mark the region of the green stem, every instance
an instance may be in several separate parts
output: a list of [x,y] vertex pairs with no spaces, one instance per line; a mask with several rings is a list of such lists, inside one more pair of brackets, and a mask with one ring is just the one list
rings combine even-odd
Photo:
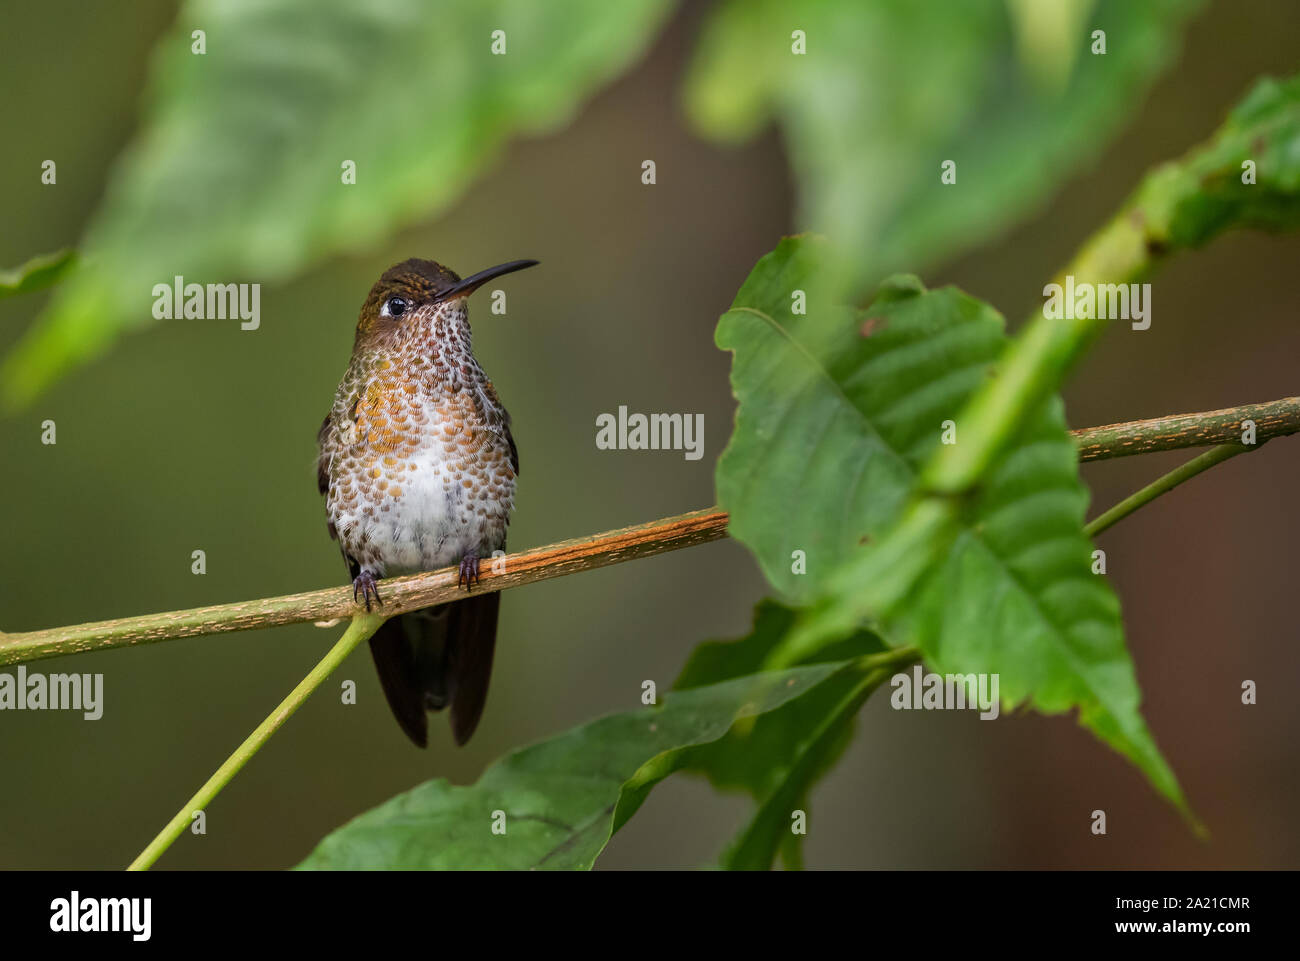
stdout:
[[[1295,149],[1295,132],[1300,110],[1291,97],[1289,83],[1260,83],[1213,137],[1175,161],[1157,166],[1148,172],[1121,210],[1084,244],[1054,282],[1099,285],[1137,283],[1150,274],[1158,264],[1179,251],[1199,248],[1230,227],[1282,228],[1295,225],[1298,192],[1293,178],[1283,177],[1243,189],[1239,178],[1245,161],[1264,156],[1282,158]],[[981,386],[956,418],[962,429],[962,444],[940,445],[923,470],[921,490],[940,497],[968,492],[979,482],[1028,417],[1051,395],[1108,323],[1096,316],[1049,317],[1042,308],[1035,311],[1001,359],[996,375]]]
[[864,672],[879,668],[894,667],[901,665],[907,665],[920,659],[921,655],[919,648],[911,646],[890,649],[874,654],[864,655],[856,659],[855,664],[856,669]]
[[1235,443],[1218,446],[1200,455],[1176,469],[1162,476],[1123,500],[1087,524],[1084,529],[1088,537],[1093,537],[1175,487],[1202,472],[1237,455],[1256,449],[1260,445],[1250,446]]
[[360,614],[353,617],[349,626],[337,643],[263,722],[249,736],[180,810],[130,865],[128,870],[147,870],[166,851],[191,821],[193,812],[203,810],[306,699],[346,658],[360,643],[374,634],[388,617],[379,615]]

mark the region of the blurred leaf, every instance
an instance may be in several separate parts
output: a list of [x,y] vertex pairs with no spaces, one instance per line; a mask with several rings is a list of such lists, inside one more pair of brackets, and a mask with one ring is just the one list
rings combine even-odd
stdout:
[[[368,0],[271,0],[255,4],[192,0],[181,7],[176,28],[159,45],[141,131],[117,164],[106,198],[82,244],[86,261],[0,367],[4,398],[10,405],[27,401],[70,365],[98,354],[123,331],[152,324],[152,287],[181,274],[194,283],[282,281],[322,256],[373,244],[396,228],[444,208],[491,162],[509,135],[550,130],[571,118],[580,101],[621,71],[650,43],[672,6],[669,0],[555,0],[542,6],[529,0]],[[191,30],[206,30],[206,54],[191,53]],[[506,55],[490,53],[493,30],[506,31]],[[356,162],[356,185],[342,184],[342,163]]]
[[[1283,81],[1259,80],[1214,136],[1178,160],[1160,165],[1147,174],[1124,206],[1084,244],[1054,281],[1062,285],[1071,277],[1077,290],[1089,285],[1134,283],[1150,275],[1155,266],[1172,255],[1203,244],[1227,229],[1241,227],[1276,230],[1300,226],[1300,76]],[[1109,319],[1084,309],[1064,318],[1035,310],[999,365],[999,377],[984,384],[959,417],[964,427],[964,443],[936,450],[921,476],[923,492],[936,496],[959,495],[975,486],[1033,409],[1054,393],[1094,339],[1109,325]]]
[[[1029,213],[1069,174],[1097,155],[1171,56],[1182,24],[1200,0],[1102,0],[1091,19],[1036,25],[1033,42],[1061,48],[1066,27],[1079,60],[1059,91],[1046,91],[1040,79],[1015,69],[1017,53],[1004,0],[879,0],[870,4],[844,0],[727,0],[712,13],[695,55],[686,91],[688,113],[701,132],[727,141],[749,138],[771,119],[780,122],[798,184],[801,227],[829,235],[839,253],[837,282],[849,278],[853,293],[865,291],[887,271],[916,268],[958,252]],[[1107,54],[1090,54],[1090,31],[1095,25],[1106,29]],[[941,163],[956,162],[956,184],[940,183]],[[806,33],[806,55],[792,54],[793,30]]]
[[[326,837],[300,867],[314,869],[589,868],[614,833],[634,812],[656,782],[676,770],[685,748],[721,738],[736,720],[773,710],[837,675],[844,664],[818,664],[793,669],[778,676],[756,675],[667,695],[660,706],[608,716],[513,753],[489,767],[473,786],[455,786],[442,779],[429,781],[364,814]],[[505,811],[507,833],[498,836],[491,831],[495,811]]]
[[1049,93],[1058,94],[1067,83],[1083,47],[1079,39],[1096,6],[1096,0],[1055,0],[1046,4],[1040,0],[1007,0],[1020,60],[1030,76]]
[[[941,430],[987,376],[1006,343],[996,311],[951,287],[927,293],[912,277],[889,282],[871,307],[855,316],[809,295],[807,316],[792,314],[790,292],[815,273],[820,244],[792,237],[759,262],[717,328],[717,345],[735,352],[731,382],[740,403],[733,435],[718,463],[719,506],[731,513],[730,532],[754,551],[771,582],[794,596],[811,592],[788,573],[790,551],[808,545],[809,583],[819,595],[772,660],[791,663],[852,632],[869,609],[860,601],[900,566],[917,565],[901,583],[916,586],[886,624],[892,644],[918,646],[934,672],[999,674],[1001,701],[1010,707],[1027,700],[1045,714],[1079,709],[1080,722],[1139,766],[1159,791],[1186,812],[1186,800],[1139,714],[1139,691],[1123,637],[1118,601],[1104,577],[1091,573],[1092,544],[1081,531],[1089,495],[1078,477],[1076,449],[1066,430],[1059,399],[1053,398],[1022,425],[1015,446],[993,466],[985,483],[965,500],[945,500],[936,523],[954,531],[942,538],[923,527],[917,550],[901,551],[884,562],[857,543],[885,533],[903,512],[923,461],[939,444]],[[920,549],[928,544],[952,545],[942,552]]]
[[[704,775],[716,789],[748,791],[760,804],[755,816],[722,858],[723,866],[734,869],[767,869],[780,849],[788,866],[798,863],[802,837],[789,831],[789,817],[795,808],[808,809],[807,791],[836,763],[852,738],[854,717],[869,691],[862,684],[870,669],[850,668],[821,683],[801,697],[755,719],[751,725],[738,725],[720,740],[691,749],[680,769]],[[702,643],[695,649],[674,687],[678,691],[758,672],[795,621],[796,611],[768,598],[756,606],[751,633],[740,640]],[[878,637],[864,630],[817,652],[817,660],[838,662],[888,650]]]
[[0,271],[0,298],[36,291],[54,285],[76,261],[76,252],[71,249],[65,249],[60,251],[34,257],[18,267],[10,270]]

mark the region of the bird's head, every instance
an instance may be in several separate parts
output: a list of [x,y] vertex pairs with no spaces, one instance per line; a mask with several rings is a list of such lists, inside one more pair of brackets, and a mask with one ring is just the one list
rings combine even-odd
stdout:
[[412,258],[389,268],[374,285],[361,309],[357,327],[357,344],[389,345],[401,341],[413,331],[428,325],[436,329],[439,318],[448,318],[455,328],[464,323],[467,313],[465,302],[471,293],[487,282],[508,273],[536,265],[538,260],[513,261],[484,270],[462,280],[456,273],[433,261]]

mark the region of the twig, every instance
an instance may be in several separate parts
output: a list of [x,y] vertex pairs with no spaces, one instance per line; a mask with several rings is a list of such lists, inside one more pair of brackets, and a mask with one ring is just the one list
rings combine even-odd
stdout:
[[[178,638],[350,617],[357,611],[351,586],[256,600],[0,636],[0,666],[85,651],[110,649]],[[727,516],[714,507],[586,538],[566,541],[499,558],[484,559],[475,592],[500,590],[700,544],[725,537]],[[389,616],[464,597],[455,567],[380,581],[383,614]]]
[[347,657],[360,643],[370,637],[386,620],[384,616],[357,614],[339,640],[312,670],[198,790],[129,866],[127,870],[145,870],[154,864],[191,822],[194,812],[202,811],[309,696]]
[[1080,461],[1092,461],[1169,450],[1234,442],[1240,443],[1245,421],[1253,421],[1258,444],[1269,438],[1300,432],[1300,397],[1290,397],[1279,400],[1198,413],[1177,415],[1090,428],[1071,432],[1079,448]]
[[1256,447],[1234,443],[1221,445],[1200,455],[1142,488],[1096,518],[1085,526],[1085,533],[1090,537],[1100,533],[1146,504],[1200,473],[1237,455],[1256,449]]

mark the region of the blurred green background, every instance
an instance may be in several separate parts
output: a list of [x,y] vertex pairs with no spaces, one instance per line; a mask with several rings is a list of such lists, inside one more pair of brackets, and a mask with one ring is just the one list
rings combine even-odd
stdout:
[[[800,225],[783,139],[770,129],[748,145],[722,149],[698,139],[682,116],[681,86],[709,4],[681,6],[644,58],[551,135],[514,140],[445,214],[263,290],[261,331],[208,321],[167,323],[130,336],[0,424],[0,481],[6,549],[0,557],[0,628],[15,631],[312,589],[346,580],[313,483],[314,436],[347,360],[358,307],[380,271],[407,256],[433,257],[464,273],[514,258],[537,257],[544,266],[509,279],[506,317],[472,304],[476,352],[514,417],[523,470],[510,546],[519,549],[711,505],[713,464],[731,428],[728,358],[712,346],[713,326],[755,260]],[[1067,719],[1023,715],[985,724],[962,712],[892,712],[882,697],[867,705],[849,753],[813,795],[807,867],[1300,867],[1300,834],[1292,818],[1300,785],[1300,704],[1279,681],[1294,676],[1297,440],[1282,440],[1209,473],[1103,535],[1152,729],[1213,837],[1201,844],[1129,765]],[[504,598],[493,687],[481,727],[468,748],[456,750],[440,720],[425,753],[411,748],[387,712],[367,651],[358,651],[211,805],[206,837],[182,836],[160,867],[286,868],[344,820],[433,775],[467,783],[501,753],[603,713],[636,707],[644,678],[668,686],[697,641],[743,634],[765,585],[745,550],[726,542],[510,591]],[[341,630],[298,626],[43,661],[33,670],[105,673],[105,717],[89,723],[72,713],[0,713],[0,868],[122,867],[309,668]],[[79,241],[118,153],[136,130],[151,48],[174,22],[175,4],[92,5],[54,2],[7,10],[0,59],[5,146],[0,152],[1,265]],[[1296,393],[1296,239],[1234,234],[1165,268],[1155,280],[1153,327],[1139,336],[1117,326],[1094,350],[1065,393],[1073,427],[1271,399]],[[1212,3],[1191,21],[1180,53],[1101,157],[1017,228],[990,236],[977,252],[922,271],[928,285],[954,282],[1018,320],[1041,302],[1041,286],[1151,166],[1203,140],[1258,74],[1294,72],[1300,23],[1287,0]],[[678,776],[661,785],[597,863],[602,867],[691,867],[712,861],[751,803]],[[618,409],[704,413],[705,457],[595,450],[595,417]],[[1170,454],[1085,467],[1097,506],[1108,505],[1187,456]],[[0,300],[0,351],[16,342],[49,295]],[[1091,836],[1086,819],[1095,807],[1108,811],[1108,837]],[[58,159],[58,186],[39,184],[41,160]],[[1259,681],[1260,704],[1240,706],[1240,682]],[[44,419],[58,422],[58,445],[39,444]],[[359,704],[340,704],[342,680],[357,681]],[[655,187],[640,184],[643,158],[659,165]],[[207,575],[190,574],[192,550],[207,551]]]

